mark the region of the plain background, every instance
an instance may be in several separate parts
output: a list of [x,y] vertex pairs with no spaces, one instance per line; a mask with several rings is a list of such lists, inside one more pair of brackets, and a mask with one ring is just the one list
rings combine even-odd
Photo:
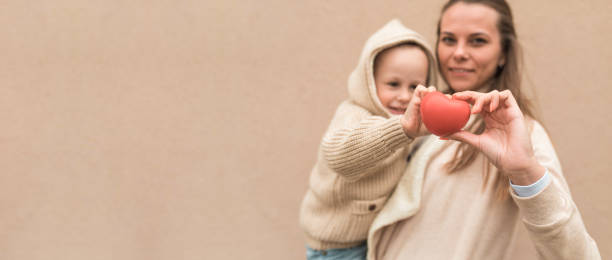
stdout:
[[[298,211],[319,141],[337,105],[347,97],[346,80],[356,63],[366,38],[394,17],[433,42],[442,1],[271,1],[90,1],[60,0],[56,1],[2,1],[0,11],[0,259],[303,259],[305,254],[302,233],[298,226]],[[611,48],[612,6],[608,0],[584,1],[538,1],[516,0],[511,3],[520,40],[525,48],[526,86],[531,88],[544,123],[554,142],[577,206],[592,237],[598,242],[603,259],[612,258],[612,226],[610,161],[612,141],[610,102],[612,98],[612,52]],[[530,243],[524,235],[516,246],[516,259],[535,259]]]

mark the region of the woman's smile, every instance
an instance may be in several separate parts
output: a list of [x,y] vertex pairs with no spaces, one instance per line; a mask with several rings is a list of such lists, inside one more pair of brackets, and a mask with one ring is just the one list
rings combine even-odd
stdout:
[[467,76],[471,74],[471,73],[475,73],[475,69],[461,68],[454,67],[450,67],[448,70],[450,71],[452,76],[461,77]]

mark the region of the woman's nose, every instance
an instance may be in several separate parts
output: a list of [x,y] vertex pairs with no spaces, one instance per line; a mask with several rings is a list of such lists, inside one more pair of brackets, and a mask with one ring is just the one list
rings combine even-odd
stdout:
[[457,60],[465,60],[468,58],[468,54],[464,44],[458,44],[453,54],[453,58]]

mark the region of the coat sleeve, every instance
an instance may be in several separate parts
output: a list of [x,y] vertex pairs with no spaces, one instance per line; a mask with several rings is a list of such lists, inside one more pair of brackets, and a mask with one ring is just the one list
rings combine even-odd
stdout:
[[401,125],[399,116],[388,118],[371,115],[367,110],[345,101],[338,109],[322,141],[321,150],[328,167],[349,180],[357,180],[372,173],[381,167],[389,163],[389,158],[401,147],[411,143],[412,139],[405,135]]
[[542,126],[535,121],[531,136],[535,154],[538,160],[551,174],[552,180],[543,190],[530,197],[519,197],[510,189],[512,197],[519,207],[522,220],[537,251],[540,259],[560,260],[581,259],[589,260],[601,258],[596,242],[590,236],[587,231],[577,207],[573,201],[567,184],[561,171],[561,167],[551,142]]

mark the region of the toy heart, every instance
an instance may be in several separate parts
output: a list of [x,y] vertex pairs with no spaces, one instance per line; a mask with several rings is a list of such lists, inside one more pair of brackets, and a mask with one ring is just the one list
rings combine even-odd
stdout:
[[429,131],[438,136],[445,136],[456,132],[462,129],[468,121],[470,116],[470,108],[467,102],[460,100],[454,100],[449,98],[442,93],[437,91],[426,94],[421,103],[420,110],[422,121]]

